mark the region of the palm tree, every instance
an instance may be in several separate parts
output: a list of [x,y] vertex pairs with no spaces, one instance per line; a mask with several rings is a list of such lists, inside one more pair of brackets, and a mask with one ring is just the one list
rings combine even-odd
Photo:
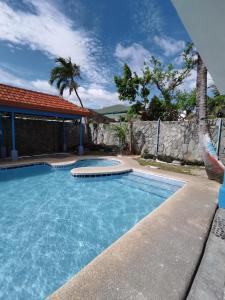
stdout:
[[66,59],[61,57],[59,57],[54,61],[58,64],[51,70],[49,82],[51,86],[52,85],[56,82],[56,86],[59,91],[59,95],[63,96],[64,90],[66,89],[70,90],[69,91],[70,96],[73,90],[74,91],[79,101],[81,107],[83,107],[83,104],[81,98],[80,98],[77,90],[78,90],[79,86],[76,80],[81,78],[80,73],[80,66],[72,62],[70,57]]
[[212,143],[208,129],[207,118],[207,69],[202,59],[198,53],[197,66],[197,77],[196,90],[197,106],[196,108],[197,120],[199,128],[198,133],[199,131],[199,139],[202,150],[203,159],[205,164],[206,171],[209,178],[216,180],[222,183],[224,174],[224,166],[218,158]]

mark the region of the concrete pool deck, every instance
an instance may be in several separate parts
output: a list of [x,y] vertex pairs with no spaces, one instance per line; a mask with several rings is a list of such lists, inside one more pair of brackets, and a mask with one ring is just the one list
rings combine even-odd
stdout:
[[[219,184],[205,178],[169,172],[158,169],[151,169],[141,166],[131,157],[119,157],[127,167],[148,173],[185,181],[186,184],[158,208],[143,219],[129,231],[98,256],[64,285],[50,296],[47,300],[108,299],[169,299],[173,300],[186,298],[200,261],[217,206],[217,196]],[[77,159],[92,158],[92,156],[83,157],[71,156],[69,157],[53,157],[28,159],[19,161],[20,164],[40,162],[55,163],[65,162],[70,163]],[[10,164],[11,165],[18,165],[18,161]],[[0,167],[10,165],[4,164],[0,163]]]

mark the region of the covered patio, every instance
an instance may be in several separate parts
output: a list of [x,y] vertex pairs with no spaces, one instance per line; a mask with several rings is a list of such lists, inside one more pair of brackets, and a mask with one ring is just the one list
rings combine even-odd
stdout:
[[[19,88],[6,85],[0,83],[0,157],[3,158],[10,157],[15,161],[20,155],[18,149],[20,145],[17,143],[23,143],[23,138],[18,142],[18,137],[20,128],[17,127],[17,123],[22,119],[24,123],[29,122],[29,127],[25,129],[31,132],[32,122],[37,121],[46,121],[46,124],[50,124],[50,122],[57,122],[61,132],[59,139],[61,144],[61,148],[63,152],[66,152],[68,148],[67,146],[68,142],[65,132],[65,126],[67,123],[79,125],[79,138],[78,153],[81,155],[84,151],[84,133],[82,121],[82,118],[89,115],[89,111],[74,104],[66,100],[61,97]],[[30,138],[30,142],[35,143],[35,137]],[[51,142],[50,136],[47,136],[48,141]],[[9,123],[9,127],[5,125]],[[27,132],[27,133],[29,137],[29,132]],[[34,153],[30,153],[31,156]]]

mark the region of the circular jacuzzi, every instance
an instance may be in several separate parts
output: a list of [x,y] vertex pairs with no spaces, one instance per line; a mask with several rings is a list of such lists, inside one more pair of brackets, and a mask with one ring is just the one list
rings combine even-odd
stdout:
[[119,165],[122,163],[118,160],[112,159],[103,159],[105,158],[99,159],[100,158],[96,159],[87,159],[79,160],[74,164],[74,168],[92,167],[110,167]]
[[122,174],[127,173],[132,171],[132,169],[121,161],[116,159],[106,158],[98,158],[94,159],[92,158],[90,159],[83,159],[79,160],[73,165],[73,169],[71,171],[72,176],[77,177],[90,177],[105,176],[109,176],[117,174]]

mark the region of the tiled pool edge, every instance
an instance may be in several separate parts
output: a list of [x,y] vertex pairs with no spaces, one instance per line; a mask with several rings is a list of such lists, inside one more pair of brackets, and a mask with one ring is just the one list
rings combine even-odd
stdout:
[[48,166],[54,168],[64,168],[72,166],[77,162],[79,161],[83,161],[87,159],[98,160],[114,160],[119,161],[123,166],[123,162],[121,159],[112,157],[98,157],[88,156],[86,159],[82,158],[78,158],[74,160],[68,162],[64,161],[60,163],[58,162],[48,162],[44,161],[41,159],[38,161],[31,163],[33,162],[26,162],[22,163],[18,161],[17,162],[13,161],[14,162],[4,163],[2,166],[0,163],[0,171],[5,171],[7,170],[27,167],[34,166],[38,166],[43,165]]
[[[157,235],[161,226],[152,230],[155,226],[154,221],[159,222],[158,220],[162,219],[168,222],[166,229],[166,237],[171,236],[171,226],[176,225],[178,232],[185,221],[185,215],[181,219],[181,224],[177,224],[176,205],[185,205],[184,210],[193,203],[187,197],[186,192],[193,193],[193,189],[196,188],[195,179],[191,182],[187,182],[184,187],[180,189],[155,210],[143,219],[129,231],[97,257],[69,281],[47,299],[53,300],[90,299],[135,299],[140,296],[144,299],[156,299],[161,297],[163,299],[181,299],[186,293],[192,276],[198,263],[204,244],[216,207],[216,192],[215,183],[209,182],[214,190],[210,193],[207,193],[207,202],[204,206],[204,212],[202,217],[205,225],[201,227],[198,233],[200,236],[196,238],[196,227],[192,234],[197,245],[197,255],[188,254],[190,261],[186,267],[189,266],[189,272],[182,267],[182,253],[181,258],[180,270],[168,269],[169,273],[165,279],[165,285],[171,287],[167,290],[159,286],[154,290],[146,292],[149,286],[149,282],[142,286],[142,290],[134,289],[134,286],[146,281],[146,279],[141,280],[143,271],[146,276],[151,278],[154,283],[155,279],[153,274],[159,278],[159,274],[153,272],[152,265],[145,273],[143,269],[147,265],[154,263],[151,256],[144,266],[136,264],[133,258],[133,250],[129,251],[128,249],[138,248],[137,253],[147,241],[140,240],[140,234],[145,236],[147,240]],[[179,274],[181,270],[188,273],[186,280],[182,280],[182,284],[179,284],[180,278],[176,278],[174,291],[168,282],[171,282],[171,273]],[[196,197],[201,199],[200,203],[205,201],[205,195],[198,196],[200,190],[205,186],[206,180],[201,180],[203,186],[199,186]],[[191,207],[191,213],[186,218],[192,218],[198,209]],[[143,249],[142,255],[137,258],[149,256],[149,250]],[[125,266],[126,271],[124,271],[123,261],[130,257],[130,263]],[[150,241],[152,252],[159,252]],[[179,243],[182,243],[183,236],[176,240],[179,250]],[[189,226],[184,231],[184,235],[190,234]],[[130,253],[121,258],[121,250],[126,252]],[[165,264],[160,264],[160,258],[158,257],[159,268],[164,268]],[[185,195],[189,203],[185,204],[182,200]],[[143,173],[156,175],[151,172],[143,170]],[[171,215],[168,215],[167,208],[172,209]],[[158,247],[165,243],[159,239]],[[146,233],[146,223],[151,225]],[[189,239],[185,241],[188,249],[190,241]],[[169,222],[164,218],[163,213],[169,218]],[[176,246],[175,248],[172,261],[176,255]],[[172,240],[168,240],[165,247],[170,244]],[[163,260],[168,255],[164,252]],[[139,266],[135,271],[133,265]],[[162,284],[162,277],[158,279]],[[130,281],[135,280],[131,286]],[[135,275],[128,276],[134,272]],[[111,272],[113,267],[115,272]],[[136,171],[140,172],[139,167]],[[126,277],[130,278],[127,282]]]
[[17,165],[7,166],[1,167],[0,165],[0,171],[5,171],[15,169],[29,167],[34,166],[38,166],[42,165],[52,167],[51,164],[44,162],[36,162],[38,163],[33,163],[21,164]]

